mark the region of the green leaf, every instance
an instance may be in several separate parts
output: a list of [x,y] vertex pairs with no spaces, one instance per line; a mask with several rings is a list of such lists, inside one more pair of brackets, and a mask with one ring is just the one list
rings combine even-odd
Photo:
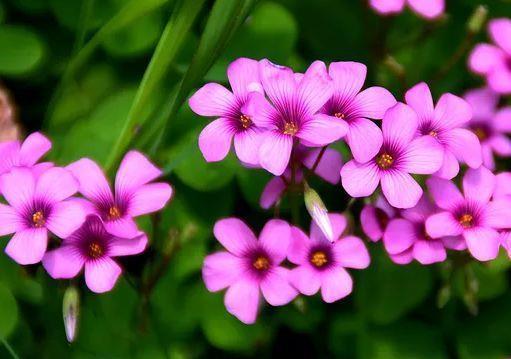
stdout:
[[9,25],[0,25],[0,47],[2,50],[2,54],[0,57],[0,74],[8,76],[20,76],[36,70],[41,63],[45,54],[45,46],[43,42],[37,34],[26,27]]
[[18,309],[16,301],[9,289],[0,283],[0,339],[5,339],[12,333],[16,326],[18,319]]

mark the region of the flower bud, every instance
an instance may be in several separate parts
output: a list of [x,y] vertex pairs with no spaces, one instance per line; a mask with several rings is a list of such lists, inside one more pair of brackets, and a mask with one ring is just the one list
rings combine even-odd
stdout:
[[76,337],[78,324],[80,305],[79,293],[78,289],[74,286],[69,286],[66,290],[64,294],[63,303],[63,316],[64,324],[67,340],[70,344],[74,341]]
[[314,221],[318,226],[327,239],[332,242],[334,242],[332,225],[328,215],[328,211],[318,193],[314,190],[305,182],[304,185],[305,189],[304,196],[305,205],[308,212]]
[[476,34],[480,32],[484,25],[487,19],[488,14],[488,10],[486,6],[482,5],[479,5],[472,14],[467,24],[468,31],[473,34]]

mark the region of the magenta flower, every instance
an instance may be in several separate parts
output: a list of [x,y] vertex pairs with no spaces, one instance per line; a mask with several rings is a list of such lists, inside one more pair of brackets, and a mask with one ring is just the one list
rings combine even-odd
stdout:
[[199,137],[199,147],[205,159],[210,162],[223,160],[227,155],[231,147],[231,143],[234,137],[234,146],[237,156],[242,162],[252,165],[259,165],[258,153],[260,142],[261,130],[256,127],[245,107],[250,91],[256,91],[263,94],[262,86],[259,81],[258,61],[246,58],[239,58],[228,66],[227,73],[232,90],[231,92],[221,85],[214,83],[208,83],[198,90],[189,100],[190,108],[196,113],[202,116],[219,117],[204,128]]
[[387,109],[395,105],[396,101],[393,95],[387,90],[381,87],[371,87],[361,92],[366,77],[367,69],[365,65],[355,62],[332,62],[329,67],[329,74],[334,84],[334,92],[332,96],[319,112],[329,115],[331,120],[345,123],[348,128],[346,139],[348,144],[355,159],[360,162],[366,162],[376,155],[382,143],[381,132],[376,124],[369,119],[382,119]]
[[[340,170],[342,166],[342,156],[338,151],[331,149],[326,149],[315,170],[315,174],[331,184],[337,184],[340,179]],[[260,199],[260,204],[263,209],[268,209],[274,205],[281,197],[291,183],[292,172],[289,167],[281,176],[272,178],[266,185],[262,192]],[[320,153],[321,149],[315,149],[307,150],[302,147],[297,147],[295,157],[299,161],[308,169],[312,169]],[[297,169],[295,175],[295,183],[301,183],[303,176],[302,169]]]
[[445,261],[447,254],[445,245],[441,238],[433,239],[426,233],[425,222],[429,216],[437,212],[437,208],[428,200],[426,196],[423,196],[416,206],[410,209],[406,209],[401,211],[402,218],[397,218],[390,221],[385,231],[383,238],[383,242],[386,250],[391,257],[397,255],[399,256],[397,262],[402,265],[405,257],[409,257],[410,261],[414,259],[424,265]]
[[298,293],[288,282],[289,270],[279,265],[286,257],[291,234],[290,226],[283,220],[270,220],[265,226],[258,240],[244,222],[235,218],[229,218],[218,221],[214,228],[214,234],[217,239],[227,250],[215,253],[206,257],[204,263],[202,271],[203,279],[208,290],[214,292],[228,288],[225,297],[225,303],[227,311],[246,324],[251,324],[255,322],[260,302],[260,293],[270,305],[276,306],[285,305],[294,299]]
[[410,174],[432,174],[441,168],[443,157],[443,150],[439,143],[432,136],[415,137],[419,124],[417,116],[411,108],[404,104],[399,103],[386,112],[382,122],[383,142],[378,154],[366,163],[360,163],[355,160],[351,160],[342,168],[341,173],[342,184],[346,191],[353,197],[365,197],[372,194],[380,182],[384,196],[393,207],[400,208],[410,208],[416,205],[423,193],[422,189]]
[[495,177],[496,181],[495,188],[493,194],[493,198],[507,198],[505,197],[511,198],[511,172],[502,172],[504,173],[497,174]]
[[483,88],[469,91],[465,96],[466,101],[473,107],[473,118],[467,125],[476,135],[479,139],[481,143],[483,163],[486,168],[495,169],[495,164],[493,152],[500,156],[507,157],[511,156],[511,140],[505,135],[511,133],[511,106],[504,107],[500,109],[496,109],[499,99],[498,95],[489,89]]
[[443,148],[444,152],[443,157],[443,164],[441,168],[435,175],[443,178],[450,179],[454,178],[459,172],[459,165],[458,161],[462,161],[472,168],[477,168],[481,166],[482,162],[481,146],[476,135],[467,129],[462,128],[472,117],[472,110],[468,103],[458,97],[448,93],[441,96],[436,106],[434,105],[430,90],[426,83],[421,83],[408,90],[405,96],[407,104],[414,109],[418,116],[419,120],[418,135],[427,135],[431,136],[437,140]]
[[288,255],[288,259],[298,266],[290,271],[290,283],[297,288],[303,295],[314,295],[321,289],[322,298],[325,302],[330,303],[341,299],[352,293],[353,282],[351,277],[345,268],[362,269],[368,267],[370,260],[369,254],[362,240],[354,236],[341,237],[347,223],[346,218],[340,214],[329,214],[333,229],[335,241],[331,243],[324,235],[316,224],[312,221],[310,239],[297,227],[291,228],[292,239]]
[[485,77],[487,83],[493,91],[504,94],[511,94],[511,20],[506,18],[498,18],[490,21],[488,27],[489,32],[494,44],[483,43],[476,45],[469,57],[469,66],[472,71]]
[[120,165],[115,180],[115,193],[112,192],[107,179],[98,165],[90,159],[83,158],[67,166],[79,182],[79,192],[91,202],[83,201],[87,208],[88,213],[97,215],[101,217],[107,231],[119,237],[128,238],[140,233],[133,217],[154,212],[163,208],[172,195],[172,189],[168,183],[149,183],[161,175],[161,171],[156,167],[142,154],[136,151],[130,151],[125,156]]
[[370,204],[366,204],[363,208],[360,215],[360,222],[363,232],[368,236],[371,241],[376,242],[380,240],[390,220],[397,215],[397,211],[380,195],[376,200],[374,205]]
[[376,11],[381,14],[387,15],[399,13],[403,11],[406,1],[411,9],[420,16],[429,20],[437,18],[445,12],[445,0],[370,0],[371,7]]
[[47,247],[48,237],[48,231],[61,238],[65,238],[81,226],[85,219],[85,211],[77,201],[68,198],[78,191],[78,183],[68,171],[62,168],[52,167],[37,177],[31,170],[24,168],[14,168],[8,173],[3,175],[0,179],[3,194],[9,205],[0,204],[0,235],[15,233],[7,245],[5,251],[14,260],[21,265],[38,263],[42,259]]
[[109,291],[113,288],[122,271],[121,267],[110,257],[134,255],[143,252],[147,244],[147,236],[140,231],[135,237],[122,238],[114,236],[106,231],[100,218],[94,215],[89,215],[83,225],[68,237],[64,239],[60,247],[45,254],[42,262],[44,267],[51,277],[55,279],[69,279],[77,276],[85,266],[85,278],[88,288],[97,294]]
[[503,231],[500,235],[500,241],[502,245],[502,246],[506,251],[508,255],[508,256],[511,260],[511,231]]
[[276,176],[282,175],[288,165],[295,139],[310,147],[319,147],[327,145],[346,135],[347,127],[344,122],[331,121],[330,117],[316,113],[329,99],[333,91],[333,84],[326,70],[325,64],[319,60],[312,63],[303,76],[295,76],[292,70],[286,67],[276,65],[265,59],[260,61],[260,74],[263,87],[273,105],[268,102],[262,94],[253,92],[247,108],[248,114],[257,126],[268,129],[263,136],[259,154],[259,161],[261,166]]
[[[0,175],[8,172],[15,167],[33,167],[51,148],[51,142],[45,136],[38,132],[35,132],[28,136],[22,144],[20,141],[11,141],[0,143]],[[42,170],[48,168],[50,164],[46,163],[44,164],[40,164]]]
[[430,192],[437,206],[441,208],[440,212],[429,217],[426,222],[426,232],[433,238],[439,238],[449,236],[462,236],[472,256],[478,260],[483,261],[494,259],[498,254],[500,243],[498,229],[511,228],[511,201],[507,199],[498,199],[490,200],[495,187],[495,176],[487,169],[482,167],[476,170],[469,168],[463,179],[463,196],[454,183],[447,180],[433,177],[428,179],[427,184]]

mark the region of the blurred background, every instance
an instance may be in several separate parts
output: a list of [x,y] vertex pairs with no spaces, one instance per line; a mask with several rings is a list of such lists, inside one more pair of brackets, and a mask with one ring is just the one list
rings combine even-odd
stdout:
[[[193,114],[185,103],[189,94],[207,81],[226,82],[226,66],[237,57],[268,58],[302,72],[312,60],[364,62],[368,67],[367,85],[387,86],[401,101],[405,90],[420,81],[427,81],[436,96],[446,91],[461,94],[483,82],[467,71],[466,56],[475,42],[487,40],[485,25],[468,27],[469,20],[479,5],[486,5],[489,18],[511,16],[510,0],[447,0],[447,14],[436,22],[428,22],[407,11],[393,18],[382,18],[369,9],[365,0],[18,0],[0,0],[0,79],[10,98],[1,97],[0,108],[8,119],[0,126],[3,140],[39,130],[51,137],[54,147],[49,159],[63,165],[85,156],[96,159],[112,174],[127,148],[140,148],[164,169],[166,178],[175,188],[175,199],[162,213],[142,220],[140,224],[150,235],[152,245],[144,254],[122,261],[125,273],[113,291],[99,296],[89,292],[81,279],[75,282],[81,292],[80,326],[76,342],[67,344],[62,319],[62,298],[69,281],[53,281],[40,266],[19,267],[5,255],[0,255],[0,340],[0,357],[43,358],[156,358],[248,357],[437,358],[504,358],[511,355],[511,292],[506,255],[483,266],[458,257],[441,265],[426,267],[414,264],[403,267],[391,264],[379,244],[369,244],[373,260],[369,270],[354,272],[355,288],[351,296],[328,306],[317,297],[302,297],[286,307],[264,307],[256,325],[245,326],[227,313],[223,305],[223,293],[207,293],[199,274],[204,256],[219,248],[211,233],[215,220],[229,215],[244,218],[257,232],[274,213],[260,210],[258,198],[270,175],[261,170],[244,169],[233,156],[217,164],[207,164],[198,150],[197,135],[208,121]],[[342,188],[314,180],[311,185],[320,193],[330,211],[342,212],[349,202]],[[353,205],[353,231],[361,236],[357,224],[362,202]],[[309,218],[301,207],[301,227],[308,230]],[[281,217],[290,219],[288,208],[283,202]]]

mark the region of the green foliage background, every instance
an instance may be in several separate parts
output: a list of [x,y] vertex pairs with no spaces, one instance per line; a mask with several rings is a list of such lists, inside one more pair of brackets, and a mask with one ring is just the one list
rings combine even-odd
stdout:
[[[11,356],[46,358],[137,358],[266,357],[427,358],[501,358],[511,355],[511,293],[508,273],[509,259],[503,255],[490,264],[467,263],[459,257],[447,264],[425,267],[416,264],[400,267],[390,263],[379,244],[370,244],[373,261],[370,269],[355,273],[355,292],[347,299],[327,306],[317,298],[302,298],[284,308],[264,308],[257,324],[247,327],[225,312],[222,293],[207,293],[199,275],[204,256],[218,248],[210,233],[216,218],[234,215],[243,218],[258,231],[274,213],[261,211],[257,203],[261,190],[270,176],[262,171],[242,168],[233,156],[217,164],[206,164],[197,148],[197,135],[207,122],[191,113],[185,101],[192,90],[207,81],[226,82],[225,70],[229,62],[240,56],[269,59],[302,71],[315,59],[327,61],[354,60],[369,65],[368,85],[376,84],[388,87],[401,100],[404,89],[420,81],[428,81],[435,95],[448,91],[460,94],[482,82],[466,71],[466,53],[450,65],[457,48],[487,39],[484,30],[474,36],[467,34],[467,21],[478,5],[487,5],[490,17],[511,16],[510,0],[447,0],[448,17],[430,24],[408,11],[393,19],[381,18],[368,9],[365,0],[71,0],[1,0],[0,5],[0,75],[17,103],[21,122],[27,132],[42,129],[55,143],[50,159],[61,165],[86,155],[102,163],[111,175],[126,149],[136,147],[149,154],[165,171],[166,178],[175,188],[175,199],[161,214],[140,221],[151,237],[151,248],[143,255],[123,260],[126,273],[112,292],[100,296],[88,292],[81,279],[74,283],[81,288],[82,298],[78,341],[68,346],[63,331],[61,301],[69,282],[51,280],[40,266],[19,267],[3,254],[0,259],[0,358]],[[344,211],[348,200],[342,189],[318,181],[312,183],[332,211]],[[353,207],[355,232],[361,205],[358,201]],[[302,226],[307,229],[309,220],[301,207]],[[284,202],[282,217],[289,218],[288,208]]]

